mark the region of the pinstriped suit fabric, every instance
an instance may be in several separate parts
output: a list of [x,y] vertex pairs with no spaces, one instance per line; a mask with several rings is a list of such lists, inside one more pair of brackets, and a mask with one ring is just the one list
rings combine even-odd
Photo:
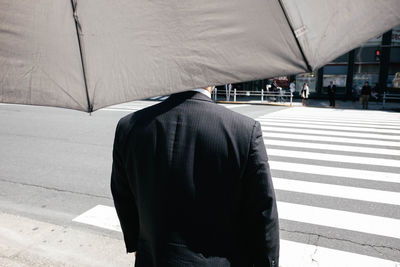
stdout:
[[272,266],[278,263],[279,244],[278,221],[274,192],[260,126],[258,122],[215,104],[208,97],[197,92],[190,91],[173,95],[164,102],[124,117],[117,126],[113,153],[114,159],[111,186],[115,204],[122,228],[128,252],[137,251],[136,266],[142,267],[161,266]]

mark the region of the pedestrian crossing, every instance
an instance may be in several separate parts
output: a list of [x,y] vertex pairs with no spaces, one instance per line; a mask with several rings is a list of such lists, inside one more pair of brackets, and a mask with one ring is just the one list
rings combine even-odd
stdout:
[[[280,266],[400,266],[400,114],[376,111],[324,109],[299,107],[279,111],[258,118],[261,124],[278,201],[278,209],[281,225],[286,230],[281,233],[282,243]],[[300,229],[312,236],[324,237],[325,244],[297,242],[299,238],[292,234]],[[329,254],[315,262],[315,258],[299,254],[295,250],[303,250],[310,245],[314,245],[315,251],[329,249]],[[381,190],[376,184],[387,183],[392,190]],[[389,244],[390,249],[382,249],[381,242]],[[367,181],[368,185],[357,186]],[[390,262],[375,262],[383,259]],[[388,213],[391,216],[381,216]]]
[[[400,114],[380,111],[325,109],[297,107],[282,110],[259,117],[267,150],[274,186],[276,191],[281,233],[281,247],[280,266],[287,267],[312,266],[364,266],[368,267],[393,266],[400,266]],[[114,208],[99,205],[77,217],[74,221],[93,225],[116,231],[120,229]]]

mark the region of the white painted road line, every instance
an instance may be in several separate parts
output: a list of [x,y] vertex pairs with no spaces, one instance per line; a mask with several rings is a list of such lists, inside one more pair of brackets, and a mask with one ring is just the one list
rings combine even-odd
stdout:
[[258,118],[257,120],[261,122],[271,122],[292,123],[290,122],[302,123],[310,125],[331,125],[335,126],[354,127],[358,127],[376,129],[395,129],[400,130],[400,124],[398,127],[394,126],[387,126],[379,124],[371,123],[365,124],[367,123],[351,122],[339,122],[336,120],[329,121],[321,120],[309,120],[306,118],[297,119],[293,120],[294,119],[277,118],[273,118],[267,117],[269,118],[261,118],[263,119]]
[[303,173],[305,177],[307,173],[308,174],[312,174],[326,176],[332,176],[365,180],[379,181],[384,182],[400,183],[400,174],[398,173],[381,172],[364,170],[346,168],[332,167],[323,166],[306,164],[294,163],[275,161],[269,161],[270,166],[272,170],[278,170],[292,172]]
[[279,218],[282,219],[299,222],[342,229],[354,231],[400,239],[400,220],[384,217],[370,215],[345,211],[309,206],[277,201]]
[[377,140],[366,139],[356,138],[334,137],[330,136],[324,136],[308,134],[306,135],[298,133],[297,134],[289,133],[291,134],[285,133],[270,132],[263,127],[263,132],[264,137],[284,138],[288,139],[292,139],[304,141],[312,141],[337,142],[342,143],[359,144],[372,145],[387,146],[400,147],[400,142],[393,141]]
[[261,125],[270,126],[290,127],[301,128],[322,129],[334,130],[345,131],[364,132],[373,133],[394,134],[400,134],[400,130],[384,129],[375,128],[377,129],[368,128],[364,128],[359,126],[342,126],[320,125],[312,125],[307,123],[289,122],[280,122],[264,121],[265,120],[261,121]]
[[243,107],[250,106],[249,104],[217,104],[223,106],[227,108],[231,109],[239,107]]
[[333,197],[357,200],[379,203],[395,205],[400,205],[400,193],[398,192],[383,191],[379,190],[362,188],[346,186],[327,184],[310,182],[295,180],[280,178],[273,178],[273,185],[276,190],[280,190],[310,194]]
[[[304,135],[310,134],[317,135],[323,135],[344,137],[363,138],[368,138],[382,140],[382,139],[389,140],[399,140],[400,142],[400,135],[394,135],[372,134],[366,133],[346,132],[342,131],[324,130],[316,130],[306,129],[299,127],[295,128],[291,128],[279,127],[269,126],[266,124],[262,124],[262,126],[263,130],[267,131],[271,131],[287,133],[296,133]],[[370,140],[373,141],[375,140]]]
[[119,104],[112,106],[132,106],[136,105],[136,106],[140,105],[145,106],[150,106],[161,102],[163,101],[157,101],[141,100],[134,100],[136,101],[132,101]]
[[121,232],[121,229],[118,217],[117,216],[115,208],[107,206],[102,205],[98,205],[73,219],[73,221],[77,222],[91,225],[107,229]]
[[[280,262],[280,267],[297,267],[301,266],[308,267],[316,266],[327,267],[353,267],[357,266],[370,267],[391,267],[396,266],[396,262],[354,253],[347,252],[323,247],[284,240],[281,239]],[[121,232],[121,228],[114,207],[99,205],[72,220],[81,223],[93,225],[98,227]],[[350,221],[353,229],[356,225],[359,232],[359,225],[366,225],[367,231],[371,227],[373,230],[373,225],[368,225],[371,223],[389,223],[391,227],[398,222],[388,219],[379,217],[360,214],[348,213],[344,212],[346,215],[345,220],[354,219],[360,220],[361,219],[367,221]],[[295,210],[294,214],[298,216],[298,213],[304,212],[303,206],[295,204],[295,207],[286,205],[290,203],[278,202],[279,213],[280,217],[294,208],[301,206],[301,210]],[[322,209],[324,213],[333,216],[338,215],[330,213],[335,210]],[[329,223],[335,225],[342,224],[337,222],[339,217],[336,217],[334,222]],[[311,214],[313,218],[321,218],[320,214]],[[310,211],[307,210],[306,219],[309,220]],[[380,234],[389,232],[381,229]],[[315,212],[317,208],[311,208],[311,212]],[[385,228],[380,225],[375,229]],[[393,233],[397,233],[399,228],[394,230]],[[315,223],[313,219],[311,223]],[[347,222],[341,222],[346,224]]]
[[105,108],[98,110],[101,111],[112,111],[127,112],[134,112],[139,110],[141,109],[135,109],[119,108]]
[[323,113],[319,116],[313,117],[302,114],[301,116],[283,116],[277,112],[278,113],[272,113],[271,115],[263,117],[257,118],[260,119],[270,119],[268,118],[277,119],[283,119],[290,120],[294,121],[303,119],[315,121],[324,121],[331,122],[356,123],[360,123],[368,125],[379,125],[396,126],[394,127],[399,126],[400,122],[386,119],[385,118],[377,119],[376,120],[371,118],[363,119],[355,117],[351,118],[347,118],[343,117],[342,118],[336,117],[331,117],[323,116]]
[[279,266],[282,267],[396,267],[400,267],[400,262],[396,262],[368,256],[318,246],[283,240],[281,238],[280,249],[280,259]]
[[394,167],[398,167],[400,173],[400,160],[385,159],[377,158],[364,157],[343,155],[337,154],[318,153],[312,152],[304,152],[291,150],[273,149],[271,148],[267,150],[268,155],[273,156],[278,156],[288,158],[295,158],[316,160],[338,162],[346,163],[361,164],[379,166]]
[[114,105],[104,108],[103,108],[99,110],[108,111],[120,111],[124,112],[129,111],[127,112],[132,112],[146,108],[154,105],[160,103],[159,101],[142,101],[138,100],[140,101],[134,101],[120,104]]
[[[379,148],[376,148],[361,146],[341,145],[325,144],[306,142],[285,141],[273,139],[264,138],[265,143],[267,147],[270,146],[279,146],[290,147],[305,148],[325,150],[341,151],[361,153],[377,154],[386,155],[400,156],[400,150]],[[269,147],[267,153],[270,149]]]

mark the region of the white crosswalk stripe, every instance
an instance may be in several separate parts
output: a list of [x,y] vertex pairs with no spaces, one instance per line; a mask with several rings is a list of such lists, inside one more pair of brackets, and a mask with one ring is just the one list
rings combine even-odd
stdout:
[[[265,115],[259,118],[261,124],[278,201],[278,210],[281,221],[282,233],[280,267],[316,266],[326,267],[331,266],[400,266],[400,114],[376,111],[305,108],[289,108]],[[120,229],[114,208],[99,205],[74,219],[76,221],[118,231]],[[305,241],[300,236],[308,233],[311,236],[331,238],[338,242],[324,243]],[[379,248],[375,248],[376,242],[385,242]],[[301,229],[299,236],[284,233],[296,233]]]
[[312,134],[288,133],[284,133],[285,129],[281,129],[281,132],[271,132],[267,130],[264,131],[264,136],[268,138],[274,137],[277,138],[283,138],[291,140],[299,140],[308,142],[311,141],[316,141],[331,142],[340,143],[361,144],[379,146],[400,147],[400,142],[394,141],[378,140],[355,138],[339,137],[331,136],[327,136]]
[[[400,156],[400,150],[371,147],[363,146],[341,145],[328,144],[324,143],[323,144],[317,143],[312,143],[308,141],[292,141],[286,140],[284,141],[276,139],[272,139],[264,138],[267,147],[272,146],[277,146],[295,148],[303,148],[323,150],[332,150],[338,152],[338,151],[353,152],[371,154],[375,154],[396,156]],[[270,152],[270,149],[267,150]]]
[[231,109],[242,107],[251,106],[248,104],[218,104],[225,107]]
[[365,170],[325,166],[310,164],[295,163],[269,160],[269,163],[272,169],[276,170],[287,171],[304,174],[312,174],[324,176],[332,176],[364,180],[372,180],[376,181],[385,182],[400,183],[400,174],[398,173],[382,172]]
[[400,239],[400,220],[364,214],[338,210],[329,209],[284,202],[278,202],[278,208],[280,219],[284,219],[313,224],[332,227],[384,236],[398,238]]
[[132,112],[154,105],[158,103],[160,103],[160,101],[134,101],[126,103],[111,106],[106,108],[101,109],[101,110],[106,111],[113,111],[128,112]]
[[273,149],[268,149],[268,154],[274,156],[307,159],[327,161],[333,161],[338,162],[359,164],[370,165],[375,165],[391,167],[398,167],[400,172],[400,160],[385,159],[355,156],[351,156],[336,154],[332,154],[309,152],[303,152],[291,150]]
[[288,179],[274,177],[273,180],[274,188],[278,190],[282,190],[302,193],[319,195],[349,199],[380,203],[396,205],[400,205],[400,192],[396,192],[384,191],[372,189],[328,184],[311,182]]

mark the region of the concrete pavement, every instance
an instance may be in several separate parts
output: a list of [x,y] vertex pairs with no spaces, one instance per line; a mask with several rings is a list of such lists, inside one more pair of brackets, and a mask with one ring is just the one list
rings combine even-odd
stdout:
[[131,254],[126,254],[124,245],[122,241],[89,231],[78,230],[71,227],[44,222],[20,216],[13,215],[0,212],[0,219],[1,223],[0,232],[0,266],[6,267],[23,266],[49,266],[53,267],[64,266],[80,266],[84,267],[101,266],[134,266],[134,256]]

